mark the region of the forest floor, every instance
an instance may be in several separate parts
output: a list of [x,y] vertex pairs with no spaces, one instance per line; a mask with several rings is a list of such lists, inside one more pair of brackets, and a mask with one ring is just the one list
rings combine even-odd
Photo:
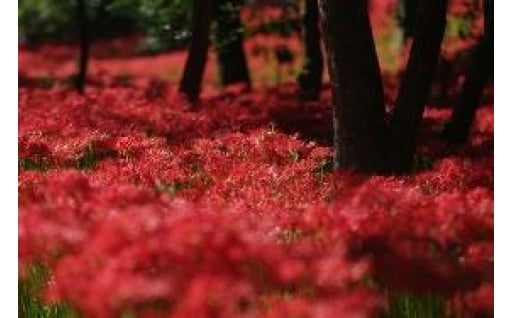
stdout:
[[[383,314],[391,317],[492,316],[493,305],[494,135],[492,89],[478,111],[469,142],[457,149],[450,149],[438,138],[451,110],[428,104],[421,127],[420,145],[413,174],[401,177],[357,175],[346,171],[331,173],[331,112],[329,88],[324,86],[320,102],[300,102],[293,81],[302,63],[298,57],[289,65],[278,65],[271,48],[284,44],[297,56],[301,56],[299,39],[286,40],[264,36],[251,39],[245,43],[255,89],[250,93],[236,86],[221,90],[218,84],[213,54],[209,59],[201,102],[193,109],[175,91],[185,57],[184,51],[139,57],[133,49],[134,37],[95,45],[85,96],[70,89],[70,77],[74,73],[75,51],[66,45],[46,45],[35,51],[19,48],[18,133],[19,273],[19,309],[28,317],[67,317],[79,314],[89,317],[157,317],[172,314],[177,317],[244,316],[287,317],[365,317]],[[386,95],[390,103],[397,91],[393,76],[384,75]]]

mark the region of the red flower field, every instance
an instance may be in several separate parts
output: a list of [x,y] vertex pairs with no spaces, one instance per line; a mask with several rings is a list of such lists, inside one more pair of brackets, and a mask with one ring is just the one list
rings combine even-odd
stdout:
[[[410,304],[435,303],[424,311],[441,307],[455,317],[493,316],[494,181],[493,158],[494,125],[492,89],[477,114],[469,142],[459,148],[448,148],[438,137],[452,110],[429,105],[422,121],[420,146],[413,174],[406,176],[364,176],[347,171],[331,172],[331,95],[326,85],[318,102],[299,102],[294,83],[281,83],[292,79],[301,61],[296,60],[284,70],[271,67],[264,57],[250,54],[249,66],[256,84],[252,93],[233,87],[221,91],[216,85],[214,63],[208,64],[202,101],[193,108],[177,93],[176,82],[184,61],[184,52],[166,53],[153,58],[129,55],[130,39],[120,45],[128,56],[101,54],[109,44],[96,44],[85,94],[80,96],[65,83],[74,70],[74,50],[68,46],[48,45],[35,52],[19,48],[18,133],[19,274],[21,283],[33,279],[34,268],[42,267],[49,277],[33,295],[44,302],[64,304],[86,317],[374,317]],[[246,49],[284,42],[299,55],[299,40],[265,39],[256,37],[246,41]],[[280,80],[268,85],[269,72],[284,72]],[[393,99],[397,85],[385,82],[386,95]]]
[[[282,316],[288,311],[321,316],[342,312],[365,315],[385,307],[383,287],[397,294],[408,290],[447,294],[468,310],[492,310],[493,255],[493,105],[480,109],[471,142],[460,150],[445,154],[436,142],[425,143],[417,173],[407,177],[366,177],[343,173],[329,173],[330,149],[301,135],[320,137],[328,125],[329,112],[325,103],[301,104],[293,99],[283,86],[281,90],[232,95],[226,93],[206,100],[197,112],[183,111],[179,99],[148,101],[143,90],[119,88],[91,89],[85,98],[64,89],[19,89],[19,234],[21,274],[32,262],[44,262],[54,270],[54,283],[49,286],[49,295],[68,301],[90,316],[115,316],[128,309],[144,313],[154,306],[185,315],[201,315],[206,310],[225,315],[257,313]],[[425,116],[424,135],[430,136],[450,111],[430,109]],[[476,296],[483,301],[468,301]],[[295,128],[300,134],[289,134]]]

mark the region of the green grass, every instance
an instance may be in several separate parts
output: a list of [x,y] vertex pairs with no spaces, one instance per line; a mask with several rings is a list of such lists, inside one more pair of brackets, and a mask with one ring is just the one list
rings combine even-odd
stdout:
[[[113,150],[99,148],[93,143],[89,143],[82,154],[78,159],[67,164],[67,166],[81,170],[89,170],[94,169],[99,161],[108,158],[114,157],[118,154]],[[39,159],[35,160],[30,158],[18,158],[18,172],[27,171],[36,171],[43,172],[47,171],[51,168],[55,168],[54,164],[51,163],[44,159]],[[153,129],[149,126],[147,133],[148,135],[153,134]]]
[[81,157],[77,160],[75,164],[75,168],[82,170],[89,170],[94,169],[99,161],[107,158],[114,157],[118,154],[113,151],[108,149],[100,149],[97,145],[93,143],[89,143]]
[[50,277],[49,273],[43,266],[37,265],[33,265],[28,268],[28,272],[26,278],[18,281],[18,309],[19,317],[30,318],[43,318],[78,317],[78,314],[69,305],[63,304],[45,304],[38,296]]
[[424,295],[402,294],[391,302],[388,313],[383,317],[396,318],[440,318],[445,317],[443,302],[442,298],[440,296],[432,295]]
[[327,175],[333,171],[334,167],[334,163],[332,159],[324,159],[313,169],[312,173],[316,176],[317,181],[322,182]]
[[42,160],[35,160],[28,158],[19,158],[18,161],[18,168],[19,172],[26,171],[39,171],[43,172],[48,170],[49,169],[49,165],[46,161]]
[[[44,303],[38,296],[44,286],[50,278],[49,272],[42,265],[34,265],[29,267],[25,280],[19,280],[18,289],[18,309],[20,317],[33,318],[74,318],[79,317],[79,313],[66,303],[48,304]],[[381,317],[390,318],[441,318],[446,316],[444,312],[443,300],[440,296],[432,295],[424,295],[402,294],[390,302],[389,310]],[[301,234],[297,232],[285,233],[291,236],[285,239],[293,239]],[[122,317],[133,317],[128,312]],[[258,272],[258,268],[254,268],[256,274],[263,274]]]
[[189,182],[185,181],[177,181],[170,183],[160,182],[162,181],[157,180],[154,185],[155,189],[157,191],[165,193],[171,197],[173,197],[177,195],[180,191],[193,188],[192,187],[192,186]]

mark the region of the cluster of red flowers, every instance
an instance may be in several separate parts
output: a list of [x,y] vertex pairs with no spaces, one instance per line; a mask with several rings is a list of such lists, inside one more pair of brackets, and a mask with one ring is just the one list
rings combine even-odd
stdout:
[[[451,111],[431,108],[425,112],[414,173],[403,177],[357,175],[349,172],[331,172],[331,125],[330,92],[324,88],[320,102],[304,103],[298,100],[295,85],[286,84],[265,90],[260,71],[272,63],[272,51],[284,43],[294,54],[302,50],[298,37],[287,39],[259,34],[245,42],[256,92],[244,92],[233,86],[220,93],[215,87],[213,62],[207,67],[201,105],[191,109],[177,93],[175,85],[153,79],[155,75],[175,83],[185,59],[184,51],[152,57],[104,57],[103,43],[95,44],[85,96],[81,96],[59,85],[44,89],[29,86],[53,86],[45,82],[63,79],[75,70],[73,48],[41,47],[38,52],[20,51],[19,126],[18,144],[19,250],[19,276],[23,280],[31,264],[44,264],[52,274],[42,296],[49,301],[66,301],[86,317],[117,317],[121,316],[226,317],[372,317],[388,310],[393,300],[403,294],[438,295],[445,299],[446,310],[456,316],[492,315],[493,306],[493,105],[486,105],[479,110],[469,143],[458,149],[448,149],[437,138]],[[254,17],[245,9],[241,16],[250,25],[284,18],[284,11],[269,8]],[[464,16],[467,12],[466,0],[452,1],[450,14]],[[136,38],[111,45],[132,55]],[[396,78],[386,78],[386,97],[391,100],[395,94]],[[371,21],[380,22],[375,12],[384,10],[377,5]],[[384,7],[391,3],[387,1],[373,2]],[[295,59],[292,66],[299,67],[300,61]]]
[[322,102],[302,104],[293,95],[294,87],[287,86],[265,93],[224,93],[206,100],[194,111],[183,110],[183,101],[174,95],[172,87],[156,85],[157,97],[147,97],[156,87],[141,89],[112,88],[104,89],[89,88],[85,97],[64,89],[19,88],[19,259],[22,278],[29,264],[44,263],[54,274],[46,289],[46,298],[67,301],[87,316],[106,317],[133,314],[151,317],[171,313],[175,316],[256,316],[367,317],[386,310],[390,298],[404,292],[442,294],[459,313],[493,312],[493,107],[485,106],[478,113],[471,140],[465,147],[447,154],[431,135],[442,126],[450,111],[431,109],[426,111],[416,172],[408,177],[364,177],[347,172],[331,173],[329,141],[330,129],[328,94],[322,94]]

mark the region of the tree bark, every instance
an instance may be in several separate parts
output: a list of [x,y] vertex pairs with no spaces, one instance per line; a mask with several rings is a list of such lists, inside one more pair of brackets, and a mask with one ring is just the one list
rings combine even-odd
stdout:
[[389,158],[390,172],[399,173],[408,172],[412,167],[418,132],[430,86],[438,60],[446,22],[446,16],[447,0],[420,0],[418,9],[417,22],[414,32],[414,39],[410,56],[397,99],[395,111],[391,124]]
[[243,42],[242,25],[239,14],[241,4],[241,0],[226,0],[224,1],[218,1],[215,5],[215,11],[214,15],[216,23],[215,34],[218,65],[222,85],[225,86],[236,83],[245,83],[249,89],[251,84],[245,52],[243,46]]
[[77,0],[77,18],[79,34],[79,48],[78,71],[75,84],[77,91],[82,94],[83,93],[86,79],[87,69],[89,57],[90,40],[88,19],[86,9],[85,0]]
[[213,6],[213,0],[194,0],[192,7],[192,31],[191,42],[189,46],[187,59],[182,77],[180,83],[179,91],[183,93],[192,101],[196,101],[200,93],[201,84],[204,73],[207,58],[209,41],[209,29]]
[[382,82],[367,9],[367,0],[319,0],[324,43],[328,57],[328,64],[334,104],[333,110],[334,132],[334,168],[351,168],[361,172],[375,173],[383,171],[385,160],[385,112]]
[[298,81],[301,98],[305,100],[318,100],[320,93],[322,83],[323,67],[323,59],[321,47],[321,40],[319,26],[319,17],[318,0],[303,0],[304,6],[302,16],[303,39],[305,51],[305,61],[301,72],[298,77]]
[[108,0],[100,0],[100,1],[96,9],[96,16],[94,26],[94,36],[97,37],[105,30],[106,26],[106,20],[108,17],[107,9],[107,5],[109,4]]
[[398,20],[402,33],[402,38],[401,40],[402,44],[408,38],[412,37],[414,33],[414,29],[415,25],[418,8],[419,0],[398,0]]
[[400,27],[399,29],[398,52],[398,70],[399,74],[402,74],[406,66],[406,60],[408,57],[410,51],[415,25],[418,9],[419,0],[398,0],[398,23]]
[[447,125],[443,133],[443,137],[452,144],[460,144],[465,142],[469,136],[471,127],[486,84],[491,76],[493,71],[493,0],[485,0],[484,5],[484,15],[485,23],[483,39],[478,43],[473,55],[473,60],[470,68],[467,72],[459,100],[455,107],[450,120]]

